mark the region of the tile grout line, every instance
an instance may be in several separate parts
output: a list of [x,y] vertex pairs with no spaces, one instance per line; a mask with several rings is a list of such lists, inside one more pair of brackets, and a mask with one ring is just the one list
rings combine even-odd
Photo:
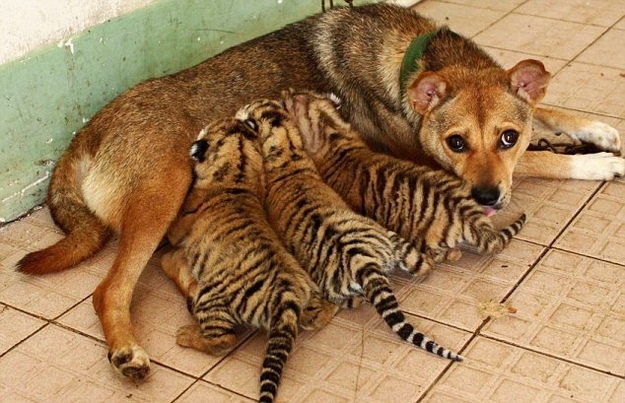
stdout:
[[[499,303],[505,303],[509,298],[518,288],[534,269],[544,258],[547,253],[551,250],[560,250],[553,246],[557,240],[597,194],[605,187],[607,182],[603,181],[586,199],[558,233],[552,239],[547,245],[544,245],[533,241],[523,240],[526,242],[540,246],[544,248],[543,250],[522,276],[515,283],[511,289],[502,299]],[[525,350],[566,362],[623,379],[625,379],[625,377],[575,362],[565,358],[561,358],[554,355],[533,350],[528,348],[491,337],[482,333],[483,328],[493,320],[490,316],[483,320],[481,324],[472,332],[471,336],[459,351],[461,353],[478,337],[482,337],[494,340],[516,348],[521,348]],[[437,377],[428,387],[419,398],[416,403],[421,402],[449,370],[454,363],[450,363]],[[454,328],[467,331],[450,324],[440,322],[433,320],[435,322]]]
[[569,358],[559,356],[553,353],[548,352],[544,352],[537,349],[532,349],[531,347],[525,346],[484,334],[479,335],[485,338],[491,340],[514,347],[515,348],[519,348],[533,353],[577,366],[596,372],[613,377],[625,380],[625,374],[619,374],[613,373],[608,370],[600,369],[583,363],[577,362]]

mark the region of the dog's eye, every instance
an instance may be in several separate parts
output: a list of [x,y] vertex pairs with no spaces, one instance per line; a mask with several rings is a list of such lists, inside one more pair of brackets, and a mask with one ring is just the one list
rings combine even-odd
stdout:
[[500,143],[500,147],[503,149],[507,149],[512,147],[516,144],[518,140],[519,134],[517,131],[513,130],[506,130],[501,134]]
[[446,139],[447,144],[449,147],[453,152],[460,153],[466,151],[467,147],[467,145],[465,141],[461,136],[456,134],[451,136]]

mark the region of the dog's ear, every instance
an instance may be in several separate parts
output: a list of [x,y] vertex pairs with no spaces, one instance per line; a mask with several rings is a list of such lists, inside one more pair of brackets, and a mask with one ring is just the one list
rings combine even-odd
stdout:
[[507,72],[512,90],[521,97],[531,103],[536,104],[545,96],[546,88],[549,82],[551,75],[540,61],[532,59],[527,59],[518,63]]
[[448,84],[446,80],[438,74],[433,72],[424,72],[413,82],[407,90],[407,96],[411,106],[418,113],[422,115],[436,107],[445,97],[447,93]]

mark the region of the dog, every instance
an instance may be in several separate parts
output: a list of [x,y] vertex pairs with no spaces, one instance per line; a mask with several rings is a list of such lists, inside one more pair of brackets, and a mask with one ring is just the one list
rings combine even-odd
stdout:
[[[234,47],[191,68],[166,77],[149,80],[131,88],[103,108],[80,130],[56,165],[48,191],[48,204],[55,222],[67,235],[51,247],[25,255],[17,264],[18,270],[35,275],[68,269],[101,250],[112,233],[119,233],[119,245],[114,263],[92,296],[109,348],[109,359],[116,371],[136,381],[146,378],[150,364],[147,352],[136,342],[130,317],[130,302],[138,277],[175,218],[192,182],[192,162],[187,153],[200,130],[211,120],[234,115],[235,111],[254,98],[278,98],[282,90],[292,88],[336,93],[343,101],[342,112],[373,149],[423,164],[438,165],[469,181],[475,198],[489,214],[503,208],[509,200],[513,172],[548,178],[610,179],[625,174],[625,160],[611,154],[620,150],[618,131],[605,124],[535,107],[544,95],[550,76],[538,60],[525,60],[505,71],[470,40],[403,7],[386,4],[373,4],[350,8],[336,8]],[[557,155],[545,152],[524,152],[530,140],[533,119],[550,129],[597,145],[607,152],[593,155]]]

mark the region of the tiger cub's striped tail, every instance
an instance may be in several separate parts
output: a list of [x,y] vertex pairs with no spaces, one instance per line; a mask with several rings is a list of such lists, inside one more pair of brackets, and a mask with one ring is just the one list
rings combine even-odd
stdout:
[[270,328],[268,336],[268,342],[262,368],[260,379],[260,403],[270,403],[274,402],[283,369],[294,344],[297,333],[298,315],[295,307],[287,308],[286,306],[281,315]]
[[441,346],[428,337],[424,334],[416,330],[406,319],[404,313],[400,310],[398,302],[387,281],[373,278],[368,281],[365,279],[363,283],[363,287],[368,300],[369,300],[391,329],[404,340],[418,347],[436,355],[455,361],[462,361],[465,359],[461,355]]

